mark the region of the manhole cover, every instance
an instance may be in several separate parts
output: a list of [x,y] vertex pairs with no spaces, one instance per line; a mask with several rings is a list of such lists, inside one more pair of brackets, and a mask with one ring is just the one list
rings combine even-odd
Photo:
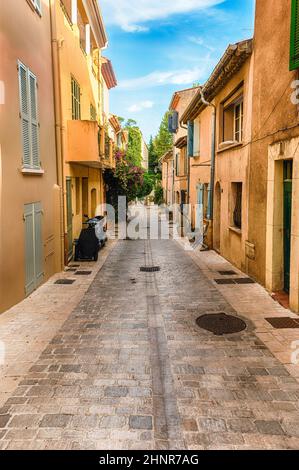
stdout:
[[246,329],[247,326],[245,322],[239,318],[221,312],[221,313],[210,314],[206,314],[199,317],[196,321],[197,325],[201,328],[211,332],[218,336],[240,332]]
[[274,317],[272,318],[265,318],[265,320],[269,323],[276,329],[299,329],[299,317],[298,320],[290,317]]
[[147,272],[149,273],[156,272],[160,271],[160,267],[158,266],[143,266],[145,267],[140,267],[140,271],[143,272]]
[[76,280],[64,279],[60,279],[56,281],[55,284],[62,285],[69,285],[74,283],[75,281]]

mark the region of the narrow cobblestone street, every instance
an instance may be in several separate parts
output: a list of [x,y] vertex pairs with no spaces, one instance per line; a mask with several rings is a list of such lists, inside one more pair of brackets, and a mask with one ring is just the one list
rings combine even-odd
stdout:
[[[0,409],[0,449],[11,449],[299,449],[299,384],[295,378],[255,333],[253,321],[246,317],[247,329],[242,333],[225,336],[216,336],[199,328],[196,324],[196,318],[205,313],[224,312],[235,315],[236,312],[215,284],[187,253],[174,240],[134,241],[126,240],[115,243],[106,262],[98,272],[82,299],[66,319],[34,364],[20,381],[16,389],[11,391]],[[141,266],[159,266],[161,271],[154,273],[140,272]],[[61,289],[74,289],[74,286],[57,286]],[[5,323],[1,323],[0,333],[4,331]]]

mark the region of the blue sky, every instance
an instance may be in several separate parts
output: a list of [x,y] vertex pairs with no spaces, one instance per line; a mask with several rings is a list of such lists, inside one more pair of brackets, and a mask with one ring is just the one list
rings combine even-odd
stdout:
[[112,60],[119,86],[111,91],[110,111],[122,117],[136,119],[147,141],[151,134],[156,134],[163,115],[167,109],[174,91],[190,87],[195,82],[204,83],[222,55],[228,44],[252,37],[254,21],[254,0],[99,0],[109,39],[109,48],[103,53]]

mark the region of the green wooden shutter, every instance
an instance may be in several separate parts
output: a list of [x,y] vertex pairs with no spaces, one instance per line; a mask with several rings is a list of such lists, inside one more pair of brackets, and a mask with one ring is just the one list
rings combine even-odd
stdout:
[[25,237],[25,289],[26,295],[28,295],[41,284],[44,273],[43,268],[44,264],[43,259],[43,248],[42,225],[42,207],[40,202],[27,204],[24,207]]
[[34,249],[34,204],[26,204],[24,207],[25,236],[25,292],[27,296],[34,290],[35,286],[35,272]]
[[39,126],[38,119],[37,96],[37,81],[35,76],[29,71],[29,79],[30,101],[31,123],[31,139],[32,167],[36,168],[40,168],[40,160],[39,139]]
[[41,203],[34,203],[34,239],[35,257],[35,287],[38,287],[42,281],[44,274],[43,249],[42,225],[42,213],[43,215]]
[[30,134],[31,136],[30,127],[30,115],[29,96],[28,77],[27,68],[20,62],[18,63],[19,75],[19,85],[20,107],[21,128],[22,134],[23,156],[23,165],[26,167],[30,167],[31,163],[31,142]]
[[299,0],[292,0],[291,19],[291,28],[290,51],[290,70],[294,70],[299,68]]
[[187,156],[191,158],[194,156],[194,122],[192,121],[188,121],[188,154]]

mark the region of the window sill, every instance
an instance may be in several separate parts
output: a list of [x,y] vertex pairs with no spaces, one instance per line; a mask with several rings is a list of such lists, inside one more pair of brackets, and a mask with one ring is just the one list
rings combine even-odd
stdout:
[[240,236],[242,236],[242,230],[234,226],[230,226],[229,229],[231,232],[235,233]]
[[238,148],[243,146],[243,142],[236,142],[234,143],[229,143],[227,144],[223,143],[218,146],[217,153],[221,153],[228,150]]
[[27,175],[34,175],[41,176],[46,172],[42,169],[26,168],[22,168],[21,171],[22,174]]

